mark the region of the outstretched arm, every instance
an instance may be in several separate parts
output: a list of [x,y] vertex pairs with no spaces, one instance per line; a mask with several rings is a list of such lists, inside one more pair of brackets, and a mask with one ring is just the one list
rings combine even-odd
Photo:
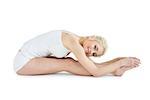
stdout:
[[[96,63],[93,61],[96,65],[97,64],[104,66],[111,64],[124,58],[126,57],[118,57],[116,58],[115,58],[111,60],[100,63]],[[92,60],[91,59],[91,61],[92,61]]]
[[123,64],[122,62],[121,64],[121,60],[115,62],[111,64],[107,65],[104,67],[99,67],[90,60],[88,58],[85,53],[83,47],[82,49],[81,45],[75,42],[71,42],[74,44],[70,47],[70,49],[74,54],[78,60],[81,65],[92,75],[98,77],[96,76],[101,76],[109,73],[114,72],[114,71],[124,65]]

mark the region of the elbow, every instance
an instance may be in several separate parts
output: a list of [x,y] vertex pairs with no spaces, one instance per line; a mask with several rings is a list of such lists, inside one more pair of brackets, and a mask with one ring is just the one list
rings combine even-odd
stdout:
[[99,77],[103,76],[103,74],[98,72],[99,71],[95,71],[91,73],[93,77]]
[[96,74],[92,74],[93,77],[100,77],[100,76]]
[[96,73],[92,74],[93,77],[101,77],[103,75],[98,74],[94,74]]
[[94,77],[99,77],[103,76],[107,74],[108,73],[104,71],[99,69],[97,69],[93,71],[92,70],[91,75]]

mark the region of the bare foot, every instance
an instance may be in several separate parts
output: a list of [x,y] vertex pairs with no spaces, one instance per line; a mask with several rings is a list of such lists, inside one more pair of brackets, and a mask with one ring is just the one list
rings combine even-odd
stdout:
[[134,57],[125,57],[120,59],[123,60],[121,62],[125,65],[123,66],[115,71],[114,73],[113,71],[113,75],[118,76],[122,76],[125,72],[126,71],[139,66],[140,62],[140,60],[138,58]]

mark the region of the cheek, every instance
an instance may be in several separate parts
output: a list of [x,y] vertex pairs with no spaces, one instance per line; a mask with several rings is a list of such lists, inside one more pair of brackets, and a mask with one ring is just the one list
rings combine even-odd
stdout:
[[87,44],[83,44],[83,47],[86,48],[87,48]]
[[84,46],[85,49],[90,48],[91,50],[92,46],[88,44]]
[[83,48],[86,50],[88,48],[92,49],[92,42],[87,41],[87,42],[83,44]]
[[90,46],[87,45],[83,45],[84,51],[87,52],[88,51],[88,47]]
[[85,52],[86,50],[87,52],[87,46],[84,45],[83,47]]

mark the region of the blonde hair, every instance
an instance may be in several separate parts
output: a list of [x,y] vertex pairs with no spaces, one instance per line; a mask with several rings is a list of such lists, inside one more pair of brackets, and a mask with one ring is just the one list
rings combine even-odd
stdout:
[[97,55],[100,56],[104,55],[106,51],[108,46],[107,47],[107,42],[105,38],[101,36],[94,35],[92,36],[96,38],[95,39],[101,46],[102,44],[102,46],[104,49],[102,54],[101,55]]
[[100,55],[95,56],[98,57],[104,55],[108,47],[107,44],[106,39],[104,37],[96,35],[91,35],[93,36],[80,36],[80,42],[83,47],[83,42],[87,39],[91,38],[96,41],[101,45],[102,45],[102,46],[104,49],[102,54]]

